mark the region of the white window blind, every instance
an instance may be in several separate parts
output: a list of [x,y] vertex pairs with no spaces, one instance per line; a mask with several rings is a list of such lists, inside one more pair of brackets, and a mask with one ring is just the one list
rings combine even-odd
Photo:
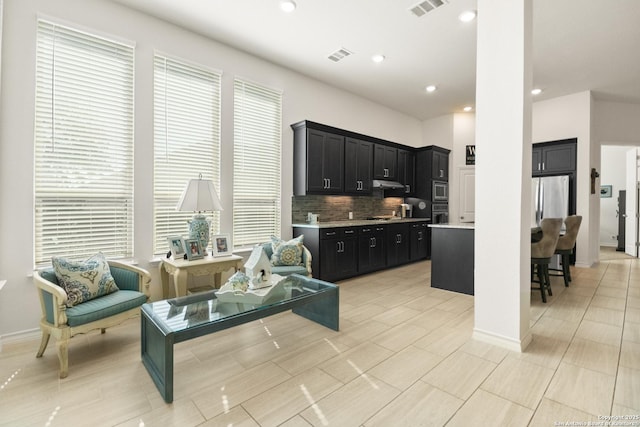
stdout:
[[282,93],[236,78],[234,86],[234,182],[233,205],[233,242],[235,246],[246,246],[268,241],[271,235],[280,235],[281,142],[281,125]]
[[85,258],[100,250],[109,258],[133,257],[133,47],[40,20],[38,24],[36,63],[35,163],[34,179],[35,213],[34,238],[36,267],[50,263],[51,256],[58,255],[74,258]]
[[[220,74],[212,71],[157,54],[154,59],[154,254],[160,254],[168,252],[167,236],[188,236],[188,220],[193,217],[194,212],[180,212],[175,210],[183,190],[189,180],[198,178],[200,173],[204,179],[212,179],[217,191],[221,197],[220,180]],[[219,232],[219,212],[210,213],[212,220],[212,235]]]

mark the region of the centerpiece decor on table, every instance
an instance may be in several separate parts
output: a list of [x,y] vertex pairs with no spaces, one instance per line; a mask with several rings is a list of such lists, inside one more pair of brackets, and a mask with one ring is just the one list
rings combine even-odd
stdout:
[[255,304],[264,304],[267,300],[284,296],[283,277],[276,274],[271,274],[271,263],[261,246],[257,245],[253,250],[245,265],[245,273],[239,271],[232,275],[226,283],[215,293],[220,302],[229,302]]

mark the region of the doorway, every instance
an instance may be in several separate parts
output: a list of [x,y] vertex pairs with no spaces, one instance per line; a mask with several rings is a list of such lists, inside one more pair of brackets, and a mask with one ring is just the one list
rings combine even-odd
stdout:
[[640,203],[640,195],[638,191],[638,181],[640,177],[638,162],[640,151],[638,147],[619,145],[601,145],[601,151],[600,194],[600,229],[599,233],[600,259],[611,259],[610,251],[618,251],[638,258],[638,245],[640,228],[637,215]]

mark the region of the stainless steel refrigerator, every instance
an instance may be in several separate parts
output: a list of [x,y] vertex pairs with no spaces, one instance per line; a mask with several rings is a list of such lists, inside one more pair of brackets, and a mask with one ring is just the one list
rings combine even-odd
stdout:
[[[570,181],[568,175],[558,175],[560,176],[538,177],[532,178],[532,210],[531,227],[539,226],[542,219],[547,218],[566,218],[569,214],[569,185]],[[555,269],[560,269],[560,255],[555,255],[551,261],[550,268]],[[563,220],[561,232],[565,232],[565,225]]]
[[[538,177],[532,178],[532,212],[531,223],[532,227],[539,226],[542,219],[547,218],[566,218],[569,214],[569,184],[570,180],[568,175],[558,175],[560,176]],[[562,228],[564,232],[564,221]]]

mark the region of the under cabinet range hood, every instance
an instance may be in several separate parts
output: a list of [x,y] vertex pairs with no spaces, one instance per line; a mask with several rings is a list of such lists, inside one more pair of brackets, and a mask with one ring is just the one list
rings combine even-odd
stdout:
[[383,189],[403,189],[406,187],[400,183],[396,181],[380,180],[373,180],[373,188]]

